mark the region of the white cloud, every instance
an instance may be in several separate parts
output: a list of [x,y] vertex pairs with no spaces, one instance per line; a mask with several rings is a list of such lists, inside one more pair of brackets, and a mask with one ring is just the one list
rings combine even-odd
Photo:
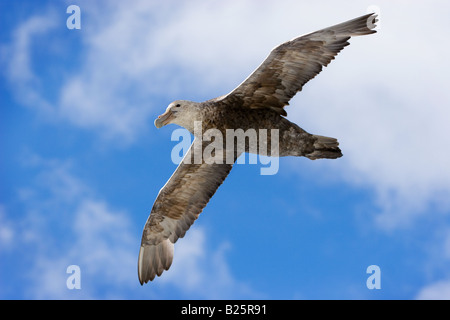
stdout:
[[[276,2],[247,1],[231,2],[216,2],[197,1],[188,3],[147,1],[139,0],[125,3],[118,1],[99,2],[83,1],[79,3],[82,15],[89,14],[90,20],[82,20],[81,30],[66,31],[79,33],[81,42],[78,48],[81,64],[72,70],[72,74],[61,76],[51,103],[40,91],[28,85],[28,78],[42,80],[34,67],[40,62],[33,60],[36,47],[39,43],[37,37],[52,36],[51,41],[58,42],[64,34],[55,29],[55,11],[50,11],[46,14],[32,17],[18,26],[16,32],[17,36],[9,47],[11,65],[19,65],[23,71],[15,83],[15,90],[28,97],[34,97],[23,102],[27,105],[42,105],[49,115],[59,119],[63,119],[78,127],[94,130],[103,137],[116,138],[126,143],[134,142],[138,135],[144,132],[150,121],[149,117],[166,108],[153,101],[165,100],[169,102],[182,96],[210,98],[228,92],[248,75],[262,60],[274,46],[297,35],[302,30],[311,31],[314,27],[310,13],[299,19],[300,12],[309,8],[320,13],[320,6],[304,6],[294,1]],[[36,24],[40,25],[47,20],[48,28],[32,28]],[[283,15],[284,19],[272,19]],[[333,17],[333,22],[337,22],[337,18]]]
[[45,14],[37,15],[30,18],[16,28],[12,36],[12,43],[9,45],[3,45],[1,48],[5,74],[14,89],[13,92],[18,100],[24,104],[35,108],[41,112],[48,112],[51,106],[47,100],[43,98],[41,94],[37,89],[42,87],[44,81],[33,71],[32,46],[47,33],[54,29],[56,25],[55,12],[49,11]]
[[11,248],[15,236],[15,232],[14,228],[12,224],[6,217],[6,211],[3,205],[0,204],[0,250],[7,250],[5,249]]
[[207,238],[208,234],[204,228],[197,228],[194,226],[187,234],[185,238],[176,243],[175,248],[173,264],[169,270],[165,272],[161,278],[156,280],[165,285],[174,285],[191,297],[214,299],[250,299],[261,298],[261,294],[254,291],[250,286],[235,279],[229,267],[226,257],[226,253],[230,246],[228,243],[223,243],[217,248],[209,248]]
[[[14,236],[15,248],[29,265],[25,275],[28,285],[25,289],[27,297],[35,299],[99,299],[137,297],[146,293],[155,298],[161,293],[171,290],[167,297],[177,294],[195,296],[200,298],[255,297],[256,293],[247,286],[234,278],[229,268],[225,253],[228,245],[222,244],[217,247],[208,247],[205,229],[192,228],[186,237],[176,244],[174,262],[171,269],[153,283],[147,284],[148,289],[144,292],[138,282],[137,271],[137,257],[139,248],[141,225],[136,229],[128,210],[117,210],[96,194],[96,192],[74,174],[74,165],[69,161],[47,160],[35,155],[28,154],[24,163],[28,168],[36,170],[35,178],[25,187],[19,190],[19,199],[23,204],[25,212],[20,221],[15,222],[13,231],[12,224],[7,221],[0,206],[0,241],[7,244]],[[66,286],[66,281],[69,276],[65,271],[69,265],[78,265],[81,270],[81,290],[69,290]]]
[[[53,243],[61,241],[62,244],[47,247],[38,252],[30,275],[33,281],[28,293],[34,298],[41,299],[66,299],[81,298],[85,299],[98,298],[124,298],[119,290],[130,290],[133,284],[137,284],[135,269],[135,257],[133,249],[136,242],[130,230],[130,221],[124,212],[114,211],[101,200],[86,199],[81,202],[72,215],[67,217],[69,227],[66,232],[70,235],[65,239],[50,239]],[[67,266],[76,265],[80,267],[81,275],[81,290],[69,290],[66,285],[66,281],[69,276],[66,272]],[[109,287],[110,293],[101,293],[100,286]],[[59,229],[63,226],[55,226]],[[40,233],[44,230],[36,230]]]
[[[131,229],[131,222],[126,212],[113,209],[104,201],[95,196],[91,188],[74,175],[71,163],[53,160],[46,160],[38,156],[27,157],[26,164],[37,171],[35,178],[28,186],[19,190],[19,197],[27,212],[17,224],[17,246],[30,264],[26,275],[29,286],[25,290],[29,297],[39,299],[106,298],[111,297],[99,291],[97,286],[105,286],[112,289],[125,288],[130,289],[132,283],[137,283],[135,272],[135,247],[137,242]],[[67,277],[66,270],[69,265],[78,265],[81,269],[82,290],[69,290],[66,286]]]
[[[80,33],[80,64],[56,84],[53,99],[46,99],[41,91],[44,77],[36,71],[35,48],[56,30],[54,10],[38,14],[18,25],[6,50],[7,74],[17,97],[22,103],[62,122],[93,131],[104,137],[131,143],[145,131],[151,116],[165,108],[155,103],[162,100],[211,98],[229,91],[249,74],[265,57],[272,47],[295,36],[340,22],[363,14],[372,1],[350,1],[344,6],[333,1],[302,3],[297,1],[181,2],[134,1],[96,2],[79,2],[83,14],[90,14],[90,20],[83,19]],[[403,2],[377,1],[381,11],[382,27],[378,34],[351,40],[351,45],[298,95],[288,108],[289,118],[311,132],[338,137],[345,156],[338,162],[316,162],[308,168],[330,174],[343,181],[374,191],[376,203],[381,210],[376,220],[382,228],[395,228],[412,224],[427,214],[438,220],[450,210],[449,129],[449,80],[446,73],[450,49],[444,24],[447,5],[434,6],[416,1]],[[71,172],[70,164],[57,162],[50,165],[38,164],[41,169],[34,185],[21,189],[21,196],[32,205],[21,228],[4,227],[0,233],[1,241],[9,241],[19,233],[24,242],[36,244],[36,269],[42,276],[36,289],[47,297],[66,293],[66,289],[56,286],[67,276],[54,273],[75,259],[93,267],[91,275],[111,277],[114,272],[108,269],[114,249],[124,257],[122,266],[135,270],[133,254],[124,248],[131,243],[130,229],[126,212],[112,208]],[[226,262],[226,244],[217,248],[209,248],[205,239],[207,231],[193,229],[177,244],[174,263],[170,272],[165,273],[160,282],[175,285],[185,292],[195,292],[204,296],[213,291],[248,290],[232,276]],[[63,230],[67,227],[75,247],[65,247],[61,258],[48,243],[58,248],[58,241],[45,234],[50,220]],[[434,292],[446,292],[448,282],[442,281],[425,288],[418,296],[426,296]],[[124,235],[125,241],[107,243],[94,235],[104,232],[106,239],[117,233]],[[219,275],[230,284],[210,281]],[[91,226],[86,222],[91,215],[96,223]],[[86,250],[86,261],[76,248]],[[111,232],[100,229],[99,225],[109,226]],[[83,237],[95,244],[90,249]],[[123,276],[121,283],[126,283],[128,276]],[[25,226],[33,226],[25,232]]]
[[444,70],[448,69],[450,63],[439,58],[450,54],[450,43],[435,40],[445,36],[445,27],[434,21],[444,21],[442,11],[417,3],[411,3],[407,15],[403,15],[404,5],[380,2],[382,27],[378,34],[365,37],[352,39],[350,44],[326,70],[309,85],[295,101],[300,108],[292,108],[290,114],[296,122],[305,124],[310,132],[339,137],[344,155],[337,174],[358,186],[369,187],[375,190],[380,213],[376,219],[379,226],[386,228],[409,226],[425,214],[439,218],[438,214],[450,211],[450,172],[447,168],[450,161],[450,149],[443,147],[450,144],[450,130],[446,122],[450,115],[447,105],[450,101],[450,82]]
[[[134,142],[151,122],[149,118],[165,108],[154,102],[164,100],[209,98],[226,93],[246,77],[265,57],[272,47],[295,36],[322,28],[365,13],[372,1],[350,1],[345,7],[333,1],[306,4],[295,1],[263,1],[215,2],[195,1],[189,3],[145,1],[86,2],[80,2],[82,12],[91,14],[90,24],[84,20],[82,27],[82,62],[76,72],[60,84],[54,114],[76,126],[96,130],[101,136],[118,139],[126,143]],[[417,1],[409,1],[406,15],[405,4],[382,0],[376,3],[381,12],[381,29],[378,34],[352,39],[351,45],[297,96],[288,108],[289,118],[311,132],[338,137],[345,155],[339,166],[331,165],[334,174],[353,184],[374,190],[380,213],[375,220],[384,228],[394,228],[412,223],[423,214],[444,213],[450,211],[450,171],[446,169],[450,159],[448,117],[449,81],[445,71],[450,63],[441,57],[450,55],[450,48],[444,27],[445,11]],[[18,86],[40,76],[33,71],[31,38],[38,33],[32,26],[43,21],[44,17],[33,17],[17,28],[13,48],[13,64],[24,69],[15,76]],[[39,92],[31,90],[28,95],[45,104]],[[39,32],[40,36],[53,30],[50,25]]]
[[450,280],[443,280],[431,284],[427,286],[420,290],[416,297],[417,300],[450,300]]
[[94,200],[84,200],[79,206],[75,214],[74,230],[77,236],[78,242],[74,244],[74,251],[83,253],[80,260],[80,264],[89,266],[89,272],[96,276],[103,276],[107,282],[113,279],[117,285],[136,283],[136,258],[135,254],[137,250],[131,250],[138,242],[131,230],[130,221],[126,212],[116,212],[111,210],[107,204],[102,201]]

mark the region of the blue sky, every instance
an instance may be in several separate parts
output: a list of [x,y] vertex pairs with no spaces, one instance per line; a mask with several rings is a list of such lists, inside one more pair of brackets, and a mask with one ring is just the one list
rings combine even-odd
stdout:
[[[345,6],[329,1],[188,1],[22,1],[0,0],[0,42],[0,151],[0,299],[450,299],[450,175],[449,82],[448,78],[450,47],[446,25],[450,7],[445,1],[347,1]],[[171,160],[173,125],[157,130],[152,121],[175,99],[203,101],[229,92],[262,62],[272,48],[291,38],[365,14],[371,5],[381,13],[378,34],[354,39],[323,72],[304,87],[287,108],[288,118],[309,132],[338,138],[345,157],[334,161],[282,158],[277,175],[260,176],[261,165],[237,164],[185,237],[176,243],[173,266],[162,277],[141,287],[137,277],[137,261],[142,229],[157,193],[177,167]],[[81,8],[81,30],[68,30],[66,8],[73,3]],[[381,289],[368,290],[366,268],[376,264],[381,270]],[[81,267],[81,289],[68,290],[66,283],[69,265]]]

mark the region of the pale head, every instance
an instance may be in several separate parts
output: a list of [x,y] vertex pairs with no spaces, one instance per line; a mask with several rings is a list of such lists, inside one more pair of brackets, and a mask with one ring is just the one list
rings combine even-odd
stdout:
[[196,102],[189,101],[183,100],[178,100],[169,104],[167,108],[165,113],[161,115],[156,119],[154,123],[157,128],[160,128],[168,124],[176,124],[185,128],[191,131],[193,131],[194,121],[201,121],[200,114],[200,104]]

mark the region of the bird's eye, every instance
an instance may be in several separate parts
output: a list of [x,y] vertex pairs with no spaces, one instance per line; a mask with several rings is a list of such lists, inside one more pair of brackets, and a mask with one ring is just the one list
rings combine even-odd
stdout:
[[180,107],[180,104],[176,104],[176,107]]

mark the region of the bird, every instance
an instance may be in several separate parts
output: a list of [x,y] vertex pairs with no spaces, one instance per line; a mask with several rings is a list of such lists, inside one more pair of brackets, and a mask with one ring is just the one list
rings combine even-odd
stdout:
[[[249,146],[236,146],[215,151],[214,155],[229,161],[211,163],[204,159],[200,161],[188,161],[195,156],[195,150],[205,151],[209,141],[203,141],[195,132],[196,124],[202,128],[201,133],[213,128],[224,134],[228,129],[257,130],[278,130],[278,139],[277,152],[268,152],[272,156],[303,156],[310,159],[336,159],[343,156],[337,139],[309,133],[287,119],[287,113],[284,108],[306,83],[322,71],[349,42],[350,37],[376,33],[375,24],[378,20],[376,13],[369,13],[360,17],[292,39],[274,48],[263,62],[244,81],[228,94],[202,102],[177,100],[169,104],[165,112],[156,119],[154,123],[157,129],[169,124],[175,124],[188,130],[194,134],[194,141],[184,157],[168,181],[159,191],[143,230],[138,259],[138,275],[141,286],[170,268],[174,254],[174,243],[186,233],[231,171],[235,160],[244,152],[249,152]],[[231,158],[225,159],[225,154]]]

